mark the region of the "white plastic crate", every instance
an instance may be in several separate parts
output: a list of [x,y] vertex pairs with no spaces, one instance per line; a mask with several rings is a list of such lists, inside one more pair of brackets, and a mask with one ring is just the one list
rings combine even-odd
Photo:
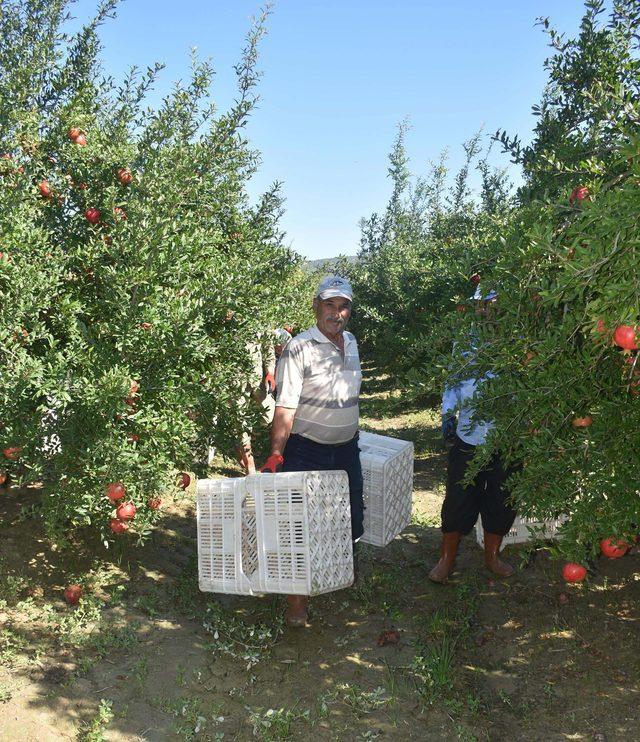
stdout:
[[252,594],[258,567],[258,557],[256,533],[256,515],[255,504],[247,493],[244,478],[214,479],[198,480],[197,487],[198,565],[200,589],[206,591],[243,594]]
[[372,545],[383,547],[393,540],[410,522],[412,505],[414,448],[411,442],[361,431],[358,442],[364,482],[364,534],[361,540]]
[[245,594],[272,593],[314,595],[347,587],[353,583],[353,565],[348,480],[346,473],[341,471],[315,471],[256,475],[235,479],[201,480],[197,483],[199,588],[204,591]]
[[[524,543],[532,539],[534,536],[543,539],[552,539],[557,538],[557,532],[560,525],[566,521],[566,516],[561,516],[557,519],[553,520],[541,521],[535,519],[516,516],[514,523],[508,534],[504,537],[501,545],[501,549],[508,545],[515,544]],[[476,524],[476,535],[477,541],[480,546],[484,547],[484,532],[480,517]]]

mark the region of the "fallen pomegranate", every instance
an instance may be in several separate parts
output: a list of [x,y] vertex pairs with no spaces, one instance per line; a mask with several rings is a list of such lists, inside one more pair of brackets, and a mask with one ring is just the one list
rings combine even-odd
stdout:
[[185,472],[183,472],[178,475],[177,485],[184,490],[188,488],[191,482],[191,478],[189,474]]
[[153,498],[148,498],[147,503],[148,507],[152,510],[157,510],[161,507],[162,501],[160,497],[155,497]]
[[585,567],[577,563],[569,562],[563,566],[562,575],[565,581],[569,583],[578,583],[583,581],[587,575],[587,571]]
[[66,601],[69,605],[77,605],[83,593],[82,587],[77,584],[72,584],[65,588],[64,593],[64,597]]
[[480,282],[481,278],[480,274],[476,272],[470,276],[470,282],[474,285],[478,285]]
[[628,549],[628,544],[621,540],[614,541],[611,537],[601,540],[600,545],[601,553],[608,558],[612,559],[616,559],[624,556]]
[[19,459],[22,448],[18,446],[11,446],[3,449],[3,455],[8,459],[14,461]]

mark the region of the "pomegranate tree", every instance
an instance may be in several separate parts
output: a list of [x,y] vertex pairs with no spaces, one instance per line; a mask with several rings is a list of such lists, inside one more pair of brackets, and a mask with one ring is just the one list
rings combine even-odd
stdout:
[[[39,13],[28,19],[18,0],[11,0],[0,16],[3,46],[0,58],[0,153],[0,268],[0,445],[2,470],[12,483],[43,482],[42,512],[49,536],[63,543],[76,528],[95,528],[105,540],[130,532],[143,539],[162,512],[156,505],[160,497],[183,496],[184,478],[176,483],[176,472],[193,471],[211,446],[232,455],[243,431],[257,426],[261,413],[254,405],[243,404],[252,363],[246,344],[288,321],[303,325],[311,321],[305,294],[312,280],[286,245],[278,223],[282,200],[277,186],[252,201],[246,187],[259,162],[243,133],[255,101],[257,47],[264,30],[264,16],[250,29],[243,59],[237,68],[238,96],[229,110],[214,115],[209,91],[214,72],[208,63],[195,61],[187,97],[180,85],[151,113],[145,95],[160,67],[137,85],[112,86],[101,69],[95,23],[91,22],[68,40],[59,24],[65,12]],[[46,60],[46,74],[33,71],[36,43],[38,59]],[[112,13],[107,2],[98,21]]]

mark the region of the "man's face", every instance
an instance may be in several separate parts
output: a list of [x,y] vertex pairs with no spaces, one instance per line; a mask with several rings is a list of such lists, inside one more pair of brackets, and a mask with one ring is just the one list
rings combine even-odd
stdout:
[[330,336],[339,334],[343,332],[351,315],[351,301],[343,297],[334,297],[323,300],[316,296],[313,303],[314,310],[318,327],[323,334]]

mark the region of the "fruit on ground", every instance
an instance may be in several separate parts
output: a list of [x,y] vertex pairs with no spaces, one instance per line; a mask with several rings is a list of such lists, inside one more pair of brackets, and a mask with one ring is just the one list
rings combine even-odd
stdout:
[[480,282],[481,278],[480,274],[476,272],[476,273],[472,274],[469,280],[474,285],[478,285]]
[[593,420],[592,416],[588,415],[584,417],[577,417],[572,420],[572,426],[577,429],[589,427],[592,424]]
[[572,191],[569,199],[570,205],[574,205],[576,203],[580,203],[586,200],[590,200],[590,194],[588,188],[584,186],[576,186]]
[[185,491],[190,484],[191,480],[190,474],[183,472],[178,475],[178,480],[177,484]]
[[155,497],[153,498],[149,498],[147,502],[148,506],[151,510],[157,510],[161,507],[162,501],[160,497]]
[[582,582],[585,578],[587,574],[586,568],[582,565],[573,562],[569,562],[563,566],[562,575],[565,581],[571,583],[575,583]]
[[47,198],[47,199],[51,197],[52,193],[50,185],[47,180],[40,181],[39,188],[40,192],[43,198]]
[[125,490],[124,485],[120,482],[113,483],[108,483],[106,490],[106,494],[108,498],[111,502],[115,502],[121,499],[125,496]]
[[600,543],[600,548],[603,555],[609,558],[614,559],[622,557],[628,551],[628,544],[620,540],[615,541],[611,538],[605,538]]
[[133,520],[135,516],[136,512],[136,508],[133,502],[128,502],[119,506],[116,511],[116,515],[118,519],[122,521],[126,521]]
[[631,350],[637,349],[636,334],[637,328],[627,325],[619,325],[614,332],[614,340],[615,344],[624,349]]
[[69,605],[77,605],[82,595],[83,591],[81,586],[77,584],[72,584],[65,588],[64,593],[64,597],[66,601]]
[[129,530],[129,524],[116,518],[112,518],[109,525],[112,532],[118,534],[123,533]]
[[22,448],[18,446],[11,446],[3,449],[3,454],[7,459],[15,461],[19,458]]
[[90,207],[85,212],[85,218],[92,224],[98,224],[101,218],[101,213],[96,207]]

